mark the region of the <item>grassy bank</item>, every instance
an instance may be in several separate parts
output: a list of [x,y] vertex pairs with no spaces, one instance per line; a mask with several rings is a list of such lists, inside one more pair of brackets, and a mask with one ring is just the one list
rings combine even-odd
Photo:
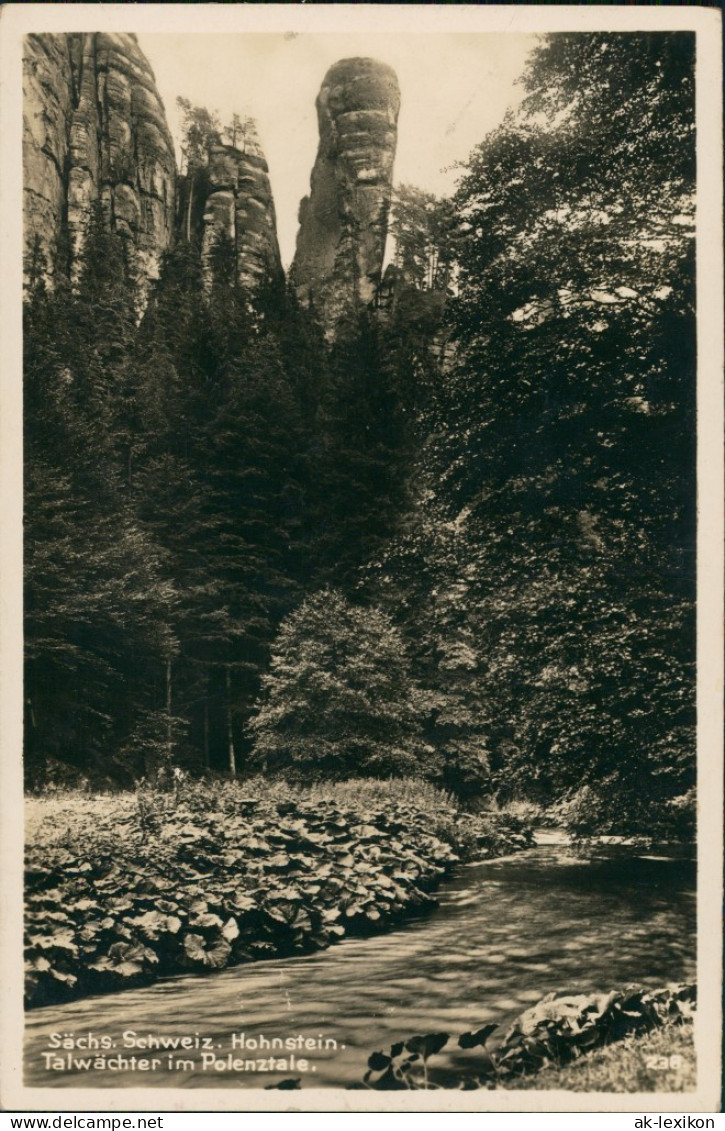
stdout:
[[637,985],[604,992],[576,993],[551,993],[519,1015],[507,1029],[491,1023],[456,1036],[443,1032],[418,1035],[397,1041],[386,1051],[373,1052],[368,1059],[368,1069],[361,1086],[378,1090],[415,1090],[431,1088],[592,1091],[683,1091],[694,1087],[695,1071],[691,1024],[695,1009],[696,987],[690,983],[652,989]]
[[694,1090],[696,1085],[696,1064],[692,1025],[669,1025],[641,1036],[630,1036],[615,1044],[603,1047],[565,1066],[549,1066],[533,1076],[520,1079],[515,1083],[509,1082],[503,1086],[545,1091],[602,1092],[618,1093],[655,1092],[682,1092]]
[[323,949],[344,936],[368,934],[393,927],[405,917],[425,913],[436,905],[432,891],[459,860],[490,857],[528,846],[529,838],[515,818],[461,815],[448,796],[424,783],[354,781],[301,789],[259,778],[248,782],[178,782],[168,791],[141,789],[135,793],[94,796],[78,793],[28,799],[26,817],[26,1003],[30,1007],[151,983],[159,976],[182,972],[204,973],[251,960]]

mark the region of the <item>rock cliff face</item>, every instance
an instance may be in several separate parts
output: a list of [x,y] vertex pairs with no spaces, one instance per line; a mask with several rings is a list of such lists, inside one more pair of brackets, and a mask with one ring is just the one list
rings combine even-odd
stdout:
[[[175,237],[199,237],[207,281],[214,246],[222,232],[233,242],[238,281],[252,293],[264,282],[283,280],[268,167],[252,121],[245,122],[241,143],[211,146],[206,164],[177,180],[174,149],[153,73],[133,34],[74,33],[29,35],[25,42],[23,167],[26,247],[38,237],[51,277],[58,271],[75,276],[88,221],[96,202],[100,202],[107,223],[127,238],[141,283],[157,276],[161,255]],[[330,337],[346,310],[373,302],[380,282],[387,230],[400,98],[396,76],[389,67],[371,59],[355,58],[340,61],[328,70],[317,100],[320,140],[309,193],[301,205],[297,249],[291,275],[302,303],[314,305]]]
[[133,34],[75,33],[66,35],[41,34],[27,36],[24,57],[24,129],[23,152],[26,245],[38,235],[52,275],[56,270],[76,270],[88,218],[96,201],[100,200],[107,222],[128,239],[134,251],[136,268],[142,280],[156,276],[160,255],[172,239],[176,174],[173,144],[151,69]]
[[397,78],[391,68],[370,58],[344,59],[332,66],[324,79],[317,101],[320,138],[318,153],[312,174],[310,195],[300,205],[300,226],[291,277],[302,303],[314,305],[328,334],[333,334],[335,326],[348,308],[372,302],[379,286],[385,248],[400,100]]
[[[207,283],[210,278],[212,252],[221,234],[231,241],[236,254],[236,269],[238,282],[251,294],[264,282],[283,281],[283,272],[277,234],[275,212],[267,166],[253,122],[245,122],[243,141],[236,146],[217,144],[210,149],[208,165],[201,176],[191,177],[182,196],[181,227],[193,209],[192,191],[200,192],[203,202],[200,229],[203,266]],[[186,236],[194,225],[186,223]]]
[[68,36],[45,34],[26,37],[23,61],[23,157],[25,242],[28,247],[39,236],[51,274],[56,266],[57,247],[62,225],[67,213],[67,181],[70,123],[72,114],[73,82]]

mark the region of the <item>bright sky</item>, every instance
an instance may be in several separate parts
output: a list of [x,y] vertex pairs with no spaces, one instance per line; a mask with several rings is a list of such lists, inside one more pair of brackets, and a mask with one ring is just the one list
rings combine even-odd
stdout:
[[225,125],[235,112],[256,117],[262,144],[269,164],[283,261],[288,267],[294,253],[299,202],[309,192],[309,180],[317,149],[318,136],[315,100],[326,71],[337,59],[368,55],[390,64],[396,70],[402,94],[394,182],[412,184],[440,195],[452,189],[457,176],[451,165],[463,160],[523,95],[516,83],[537,37],[518,33],[412,33],[408,35],[379,33],[323,34],[312,33],[266,34],[139,34],[139,41],[153,68],[172,132],[179,143],[179,119],[175,99],[180,95],[219,113]]

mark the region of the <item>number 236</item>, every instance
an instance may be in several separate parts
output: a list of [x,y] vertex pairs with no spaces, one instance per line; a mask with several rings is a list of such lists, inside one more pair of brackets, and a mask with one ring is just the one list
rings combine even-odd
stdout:
[[651,1070],[662,1071],[677,1069],[681,1068],[683,1063],[682,1056],[678,1054],[672,1054],[670,1055],[651,1055],[646,1058],[646,1068]]

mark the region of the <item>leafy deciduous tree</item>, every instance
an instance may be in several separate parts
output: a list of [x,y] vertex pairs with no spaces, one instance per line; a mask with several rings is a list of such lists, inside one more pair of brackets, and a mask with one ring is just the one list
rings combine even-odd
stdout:
[[692,785],[694,770],[694,400],[695,376],[693,244],[694,166],[693,41],[689,34],[599,34],[547,36],[531,60],[523,103],[474,153],[457,194],[459,286],[450,317],[459,357],[432,401],[418,523],[394,549],[412,589],[410,631],[419,644],[419,677],[433,682],[457,632],[474,643],[475,661],[453,684],[476,693],[498,788],[555,797],[587,782],[601,800],[597,828],[639,827]]
[[263,698],[249,726],[254,736],[253,760],[267,772],[291,772],[308,781],[361,775],[375,777],[422,773],[420,716],[422,701],[409,673],[403,640],[381,609],[354,606],[337,591],[328,588],[312,595],[282,623],[273,651],[269,672],[263,679]]

